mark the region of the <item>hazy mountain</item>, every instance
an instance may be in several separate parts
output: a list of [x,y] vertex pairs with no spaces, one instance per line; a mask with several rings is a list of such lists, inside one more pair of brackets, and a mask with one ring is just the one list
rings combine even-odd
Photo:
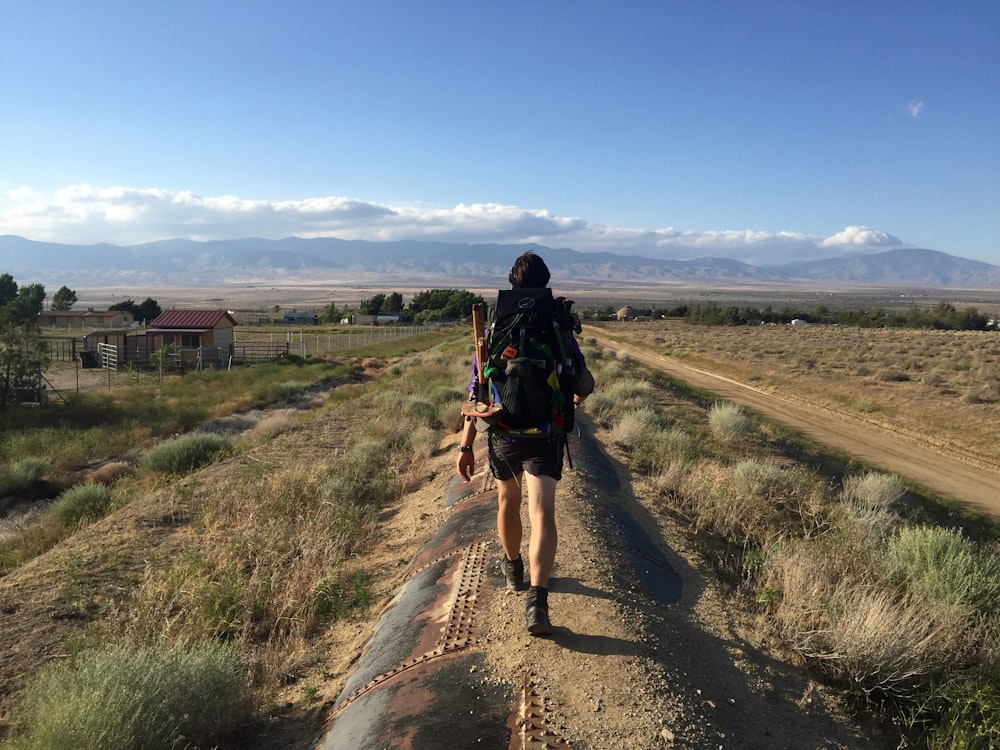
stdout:
[[20,283],[43,282],[81,286],[133,282],[197,286],[266,281],[413,281],[431,280],[454,279],[458,285],[475,282],[504,283],[513,259],[530,247],[543,255],[554,275],[565,280],[602,282],[679,281],[706,284],[797,281],[883,285],[985,287],[1000,287],[1000,267],[925,249],[898,249],[776,265],[756,266],[723,257],[708,257],[690,260],[665,260],[609,252],[583,253],[567,248],[551,248],[535,245],[464,244],[414,241],[380,243],[330,238],[269,240],[254,238],[205,242],[170,240],[123,247],[109,244],[75,245],[39,242],[9,235],[0,237],[0,273],[9,273]]

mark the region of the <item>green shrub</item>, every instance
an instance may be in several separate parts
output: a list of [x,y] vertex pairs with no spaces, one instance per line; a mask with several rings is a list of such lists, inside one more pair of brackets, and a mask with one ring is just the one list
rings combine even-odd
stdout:
[[430,401],[422,398],[412,397],[406,402],[405,409],[405,415],[417,424],[428,426],[436,429],[442,427],[438,412],[438,407]]
[[662,472],[672,465],[684,464],[695,457],[696,450],[690,435],[680,428],[665,428],[658,425],[647,429],[640,436],[632,452],[632,464],[636,469],[651,474]]
[[288,402],[296,400],[302,397],[305,391],[306,387],[303,383],[292,381],[289,381],[278,384],[276,396],[277,400],[281,402]]
[[430,401],[436,405],[441,405],[457,403],[461,403],[465,401],[468,395],[465,391],[446,385],[439,385],[431,388],[428,397]]
[[838,496],[837,512],[833,516],[838,527],[844,535],[845,542],[858,546],[858,550],[869,560],[881,547],[881,540],[901,521],[892,508],[904,494],[904,486],[897,476],[875,472],[867,472],[863,474],[846,477]]
[[933,685],[917,706],[910,724],[927,727],[926,747],[930,750],[970,750],[1000,747],[1000,685],[996,676],[972,675]]
[[227,737],[248,715],[246,669],[234,648],[216,643],[191,648],[162,645],[145,648],[115,647],[83,654],[73,665],[62,665],[41,674],[29,688],[21,708],[19,730],[11,745],[16,750],[171,750],[181,747],[210,747]]
[[375,441],[364,441],[355,444],[349,448],[342,460],[340,468],[343,472],[355,477],[372,479],[378,477],[385,471],[387,463],[387,450],[385,444]]
[[141,459],[139,465],[141,470],[175,474],[184,473],[208,464],[220,453],[231,448],[231,442],[226,436],[210,433],[196,433],[183,436],[163,443],[150,449]]
[[717,402],[711,407],[708,417],[709,428],[716,437],[725,443],[730,443],[750,435],[754,429],[754,423],[744,412],[741,407],[730,402]]
[[652,431],[658,428],[659,419],[655,411],[647,407],[631,409],[622,413],[610,430],[609,437],[613,443],[627,449],[633,449]]
[[979,549],[962,537],[960,530],[925,526],[903,527],[888,541],[885,562],[890,579],[905,584],[926,602],[961,611],[977,611],[994,615],[1000,612],[1000,558]]
[[[720,486],[713,513],[715,526],[728,533],[761,541],[772,536],[782,536],[790,532],[808,533],[810,524],[803,518],[818,514],[821,501],[815,494],[816,487],[812,479],[807,473],[766,460],[746,459],[733,465],[729,474]],[[788,527],[789,520],[794,525]],[[801,509],[810,508],[810,512]]]
[[7,471],[0,474],[0,498],[8,497],[26,492],[30,489],[35,482],[41,480],[50,469],[51,465],[47,459],[36,457],[26,457],[14,462]]
[[56,499],[51,507],[52,512],[64,526],[71,527],[83,522],[93,521],[105,516],[111,504],[111,494],[109,489],[106,485],[98,483],[91,484],[78,484],[66,490]]
[[372,594],[368,577],[360,570],[332,581],[323,581],[316,587],[313,597],[314,612],[321,617],[345,618],[354,610],[358,609],[362,610],[368,607],[372,600]]
[[862,518],[880,515],[887,512],[892,505],[900,500],[905,490],[899,478],[893,475],[874,472],[846,477],[840,494],[840,501],[851,510],[854,515]]
[[628,412],[643,409],[655,411],[657,407],[655,396],[652,386],[647,382],[628,377],[610,376],[602,369],[599,382],[611,384],[597,390],[587,401],[587,411],[595,415],[600,419],[611,421]]
[[409,433],[408,440],[410,450],[415,458],[422,459],[426,459],[432,457],[437,450],[439,439],[437,431],[432,428],[425,426],[418,426]]

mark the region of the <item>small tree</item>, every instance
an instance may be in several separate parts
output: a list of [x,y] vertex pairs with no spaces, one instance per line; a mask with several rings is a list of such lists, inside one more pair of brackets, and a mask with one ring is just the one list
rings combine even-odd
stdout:
[[173,344],[165,344],[150,355],[149,362],[157,369],[158,381],[162,381],[163,372],[169,369],[172,363],[172,359],[176,349]]
[[18,288],[16,299],[7,306],[13,306],[17,308],[16,315],[25,321],[35,322],[38,315],[42,312],[46,295],[44,284],[36,283]]
[[318,317],[321,321],[331,323],[338,323],[344,316],[342,312],[337,307],[335,302],[330,302],[320,313]]
[[384,311],[388,314],[400,314],[403,310],[403,298],[400,292],[391,292],[386,298],[384,307]]
[[20,321],[10,315],[6,308],[0,308],[0,411],[5,410],[9,404],[15,401],[19,392],[37,388],[40,374],[49,364],[49,354],[36,323]]
[[42,307],[45,295],[44,285],[34,284],[19,288],[8,273],[0,276],[0,411],[4,410],[17,396],[20,391],[37,389],[41,372],[49,365],[49,353],[38,327],[37,319]]
[[383,310],[386,300],[386,295],[382,293],[374,295],[370,298],[362,300],[360,304],[360,313],[373,316],[379,315]]
[[140,321],[151,321],[158,317],[163,312],[157,301],[148,296],[143,302],[138,305],[134,313],[134,319]]
[[142,303],[137,304],[132,297],[115,304],[107,308],[112,311],[119,311],[128,312],[132,317],[133,321],[151,321],[160,315],[162,311],[156,300],[147,297]]
[[52,302],[52,310],[59,311],[69,311],[78,300],[77,293],[64,285],[54,294]]
[[9,273],[0,274],[0,308],[17,298],[18,290],[18,285]]
[[113,304],[107,308],[110,311],[116,311],[127,312],[132,316],[134,321],[137,317],[137,313],[138,307],[133,298],[128,298],[120,302]]

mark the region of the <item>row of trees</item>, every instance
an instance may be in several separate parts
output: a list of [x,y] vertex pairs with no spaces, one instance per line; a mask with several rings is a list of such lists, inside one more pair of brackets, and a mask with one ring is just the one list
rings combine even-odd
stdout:
[[[472,304],[484,302],[482,297],[465,290],[441,289],[419,291],[413,298],[409,305],[404,306],[402,294],[396,292],[376,294],[369,298],[362,300],[358,312],[364,315],[399,315],[407,320],[417,323],[424,323],[448,320],[458,320],[469,316]],[[335,303],[331,303],[317,315],[321,322],[338,322],[352,313],[348,307],[338,308]]]
[[[986,330],[997,327],[994,319],[978,311],[976,307],[958,308],[949,302],[940,302],[928,309],[913,307],[902,310],[887,310],[880,308],[831,310],[823,305],[808,309],[783,308],[725,305],[710,302],[703,304],[681,304],[667,308],[634,309],[635,314],[642,317],[661,318],[678,318],[695,325],[736,326],[770,324],[788,324],[795,320],[802,320],[811,324],[844,325],[872,328],[908,328],[950,330]],[[584,314],[599,319],[613,319],[616,313],[610,305]]]
[[[8,309],[8,313],[16,310],[16,314],[26,318],[35,318],[43,309],[46,294],[44,286],[36,283],[19,287],[11,275],[7,273],[0,275],[0,306],[5,307],[12,304],[14,307]],[[148,296],[142,303],[136,303],[132,297],[108,307],[109,311],[122,311],[130,313],[135,321],[155,319],[162,311],[157,301]],[[64,285],[53,296],[50,309],[54,311],[69,311],[78,300],[77,292]]]
[[713,303],[689,306],[674,311],[687,322],[700,325],[723,325],[730,326],[772,324],[786,324],[796,319],[815,324],[833,324],[876,328],[908,328],[950,330],[986,330],[994,325],[993,320],[973,307],[959,309],[949,302],[940,302],[929,309],[914,307],[903,310],[890,311],[881,308],[834,310],[821,306],[808,310],[786,308],[782,309],[728,306],[721,306]]
[[157,301],[148,296],[142,303],[136,303],[131,297],[123,301],[109,306],[109,311],[121,311],[131,313],[133,321],[152,321],[161,314],[162,310]]

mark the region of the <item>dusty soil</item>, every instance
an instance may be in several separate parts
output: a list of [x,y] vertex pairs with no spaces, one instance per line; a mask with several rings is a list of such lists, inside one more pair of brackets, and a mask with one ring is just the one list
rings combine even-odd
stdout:
[[866,415],[833,405],[829,400],[805,397],[801,393],[742,382],[655,352],[648,347],[614,341],[599,329],[588,327],[586,335],[595,337],[601,344],[625,353],[680,380],[749,407],[767,418],[792,428],[821,444],[828,445],[869,464],[897,474],[951,500],[973,506],[992,515],[1000,515],[1000,466],[995,455],[986,455],[940,439],[934,433],[917,430],[875,415]]
[[[608,449],[622,488],[611,498],[597,498],[595,484],[585,472],[569,472],[560,486],[558,506],[560,545],[550,599],[555,635],[549,639],[530,638],[524,631],[522,601],[516,594],[494,596],[484,617],[488,632],[483,641],[492,674],[469,677],[504,682],[514,690],[528,680],[543,698],[546,725],[569,746],[585,748],[850,748],[893,746],[849,718],[836,693],[784,658],[755,623],[746,618],[704,560],[686,523],[652,500],[653,493]],[[62,659],[86,641],[91,613],[125,599],[150,555],[169,555],[190,531],[178,501],[152,493],[0,580],[0,624],[5,644],[0,654],[0,732],[17,692],[40,665]],[[272,750],[315,747],[324,721],[382,611],[406,577],[406,567],[448,515],[441,498],[454,470],[454,435],[426,465],[422,487],[385,512],[380,531],[383,540],[363,563],[375,582],[374,603],[362,617],[333,624],[311,645],[286,689],[274,699],[272,714],[246,730],[241,747]],[[919,435],[897,435],[815,405],[761,391],[621,344],[614,344],[655,367],[744,403],[813,437],[931,486],[935,476],[948,478],[939,491],[988,504],[1000,496],[998,477],[922,441]],[[609,531],[590,511],[597,501],[618,503],[639,520],[683,581],[681,600],[665,607],[634,594],[605,543]],[[225,479],[224,465],[206,470],[201,486]]]
[[[738,610],[705,562],[686,525],[649,500],[657,495],[640,483],[626,483],[612,496],[596,496],[595,484],[585,472],[569,472],[560,485],[558,505],[559,549],[550,592],[550,607],[555,633],[548,639],[533,638],[524,632],[523,596],[505,592],[491,602],[488,655],[495,673],[517,686],[524,680],[542,696],[546,729],[569,746],[587,748],[797,748],[855,748],[880,746],[877,737],[854,725],[836,694],[769,650],[767,640]],[[608,547],[609,530],[593,514],[594,507],[608,502],[624,508],[640,521],[681,580],[680,601],[663,605],[638,592],[614,546]],[[627,467],[614,459],[618,475],[628,477]]]

